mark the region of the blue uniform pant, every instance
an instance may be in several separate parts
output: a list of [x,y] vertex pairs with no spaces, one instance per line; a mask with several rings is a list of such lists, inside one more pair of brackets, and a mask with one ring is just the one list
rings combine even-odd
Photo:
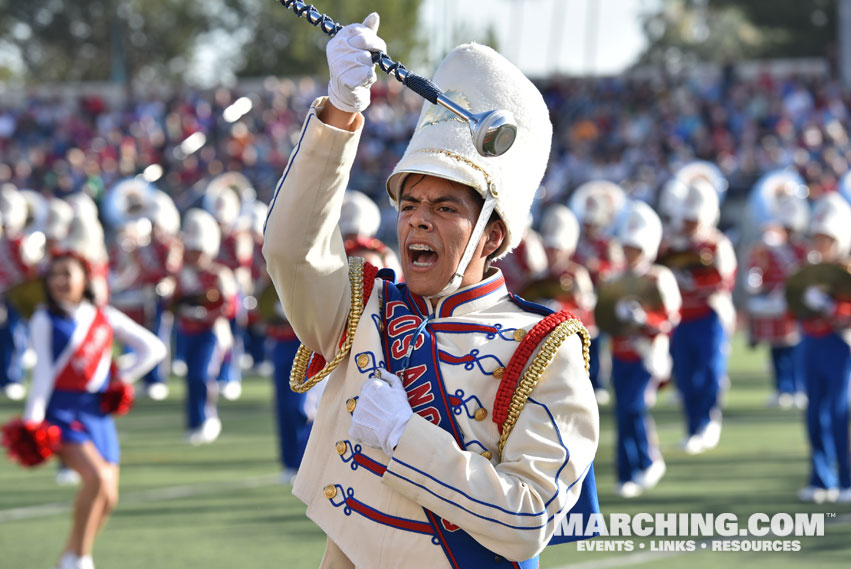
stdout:
[[246,326],[243,337],[244,347],[244,351],[252,357],[254,368],[262,363],[267,359],[266,352],[266,336],[258,326]]
[[776,389],[778,393],[787,394],[793,394],[804,389],[803,381],[800,376],[801,370],[798,362],[797,345],[789,346],[771,346],[771,356],[775,380]]
[[217,378],[219,382],[225,383],[233,381],[240,382],[242,378],[239,359],[242,353],[242,326],[236,317],[229,320],[230,327],[233,338],[233,346],[224,355],[220,369]]
[[23,375],[22,358],[27,346],[27,334],[25,322],[21,318],[19,313],[10,305],[6,303],[7,319],[0,327],[0,388],[10,383],[19,383],[23,381]]
[[801,344],[803,352],[802,356],[807,370],[807,392],[809,403],[806,415],[808,436],[811,448],[811,476],[810,485],[819,488],[851,488],[851,458],[849,454],[849,379],[851,375],[851,349],[837,333],[820,337],[804,336]]
[[293,361],[300,342],[294,339],[285,341],[275,340],[272,349],[272,358],[274,366],[274,375],[276,398],[276,414],[281,461],[285,468],[292,469],[298,469],[305,449],[310,430],[305,410],[305,394],[293,392],[289,386],[289,379]]
[[209,416],[217,417],[216,402],[218,393],[215,381],[217,370],[215,365],[220,356],[217,352],[217,338],[212,330],[206,330],[201,332],[190,334],[178,331],[178,337],[182,336],[186,350],[185,355],[187,367],[186,381],[187,389],[186,405],[187,417],[187,425],[190,430],[198,429]]
[[726,334],[717,315],[712,311],[708,316],[679,324],[672,335],[671,351],[675,381],[683,402],[689,436],[700,433],[709,423],[711,411],[719,406],[719,396],[721,382],[726,373],[727,358],[726,347],[727,341]]
[[645,391],[652,377],[641,361],[633,362],[625,361],[612,356],[612,385],[615,396],[615,410],[617,426],[616,459],[618,479],[622,483],[633,480],[639,472],[649,467],[653,461],[650,452],[650,445],[648,429],[649,419],[645,402]]

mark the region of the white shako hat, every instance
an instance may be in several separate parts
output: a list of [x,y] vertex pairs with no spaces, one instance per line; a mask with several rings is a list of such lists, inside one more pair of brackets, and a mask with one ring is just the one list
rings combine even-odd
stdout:
[[183,222],[182,240],[186,250],[192,250],[201,251],[211,257],[215,258],[219,250],[221,238],[221,231],[218,223],[211,213],[199,208],[193,208],[188,211],[184,217]]
[[165,192],[156,188],[149,204],[147,214],[154,225],[167,234],[176,236],[179,232],[181,219],[180,214],[173,199]]
[[696,221],[700,227],[713,227],[717,224],[720,215],[719,198],[715,189],[708,181],[701,179],[696,179],[689,184],[687,192],[679,207],[678,216],[680,220]]
[[552,129],[548,110],[540,92],[519,69],[491,48],[475,43],[460,45],[450,52],[438,67],[432,80],[453,101],[473,113],[501,110],[513,112],[517,127],[516,139],[510,149],[500,156],[484,157],[476,151],[468,124],[445,108],[425,101],[414,133],[403,156],[387,180],[387,190],[394,205],[398,207],[397,197],[407,174],[428,174],[472,187],[484,200],[484,205],[458,267],[447,285],[435,296],[445,296],[457,290],[486,224],[494,210],[506,225],[507,235],[500,248],[494,253],[494,260],[504,256],[520,243],[527,225],[527,218],[536,192],[544,175],[550,152]]
[[363,193],[355,190],[348,190],[345,194],[340,216],[339,226],[343,236],[354,235],[372,237],[379,231],[381,220],[381,213],[379,208],[373,200]]
[[47,211],[47,215],[44,232],[47,239],[55,241],[60,241],[66,237],[69,231],[70,225],[74,217],[74,211],[71,205],[63,199],[57,197],[53,197],[48,200]]
[[661,221],[657,213],[646,203],[637,200],[629,202],[626,213],[619,230],[618,235],[622,245],[634,247],[641,250],[644,258],[651,262],[656,259],[661,241],[663,230]]
[[797,233],[802,233],[807,230],[810,214],[809,206],[806,199],[794,196],[786,196],[778,199],[775,212],[777,222],[786,228]]
[[847,257],[851,252],[851,205],[839,194],[834,192],[823,196],[816,201],[813,210],[810,226],[810,234],[823,234],[831,237],[837,241],[837,252],[840,257]]
[[576,248],[580,232],[580,227],[575,215],[567,206],[560,204],[552,204],[547,207],[542,219],[539,231],[544,247],[558,249],[572,254]]
[[5,183],[0,188],[0,220],[2,224],[3,233],[7,235],[14,235],[20,232],[25,226],[27,215],[27,202],[24,196],[13,183]]
[[569,205],[581,223],[596,226],[602,228],[610,228],[614,222],[620,210],[627,201],[626,194],[622,187],[613,182],[605,180],[591,180],[577,187],[571,195]]
[[89,218],[85,215],[75,214],[69,225],[67,234],[60,243],[59,250],[69,252],[83,260],[91,266],[108,262],[109,258],[106,246],[103,225],[96,219]]

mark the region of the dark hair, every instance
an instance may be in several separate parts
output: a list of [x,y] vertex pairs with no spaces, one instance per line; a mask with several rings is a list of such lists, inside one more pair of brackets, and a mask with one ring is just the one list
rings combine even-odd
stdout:
[[57,301],[52,295],[47,282],[54,264],[61,260],[70,259],[78,263],[82,269],[84,274],[86,283],[83,292],[83,298],[94,304],[95,296],[91,284],[90,275],[87,265],[78,257],[69,253],[62,253],[51,258],[42,279],[46,305],[49,312],[59,316],[66,317],[70,316],[67,312]]

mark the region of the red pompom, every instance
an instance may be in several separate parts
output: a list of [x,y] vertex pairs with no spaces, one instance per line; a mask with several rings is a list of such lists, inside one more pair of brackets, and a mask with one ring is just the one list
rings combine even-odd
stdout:
[[109,384],[105,392],[103,392],[101,402],[101,410],[106,413],[117,415],[123,415],[128,413],[133,406],[135,398],[135,392],[134,387],[130,384],[120,380],[113,380]]
[[10,459],[24,466],[32,467],[41,464],[51,457],[59,448],[61,444],[61,429],[44,421],[40,423],[26,422],[19,418],[15,418],[2,426],[2,445],[8,448],[8,455]]

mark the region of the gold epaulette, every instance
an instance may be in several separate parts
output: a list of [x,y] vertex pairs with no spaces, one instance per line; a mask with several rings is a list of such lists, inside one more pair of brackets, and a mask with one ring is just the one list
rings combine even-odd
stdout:
[[317,373],[308,379],[306,376],[313,351],[302,344],[298,348],[290,374],[290,387],[293,392],[304,393],[328,376],[350,352],[356,330],[364,309],[363,283],[364,265],[364,259],[352,256],[349,260],[349,277],[351,288],[351,305],[345,339],[342,346],[333,359],[329,362]]
[[590,335],[579,319],[571,318],[562,322],[549,334],[531,363],[522,376],[513,394],[509,407],[508,414],[502,426],[502,430],[498,445],[498,459],[501,460],[503,451],[509,436],[519,418],[520,414],[533,390],[547,368],[553,361],[560,347],[566,339],[575,334],[579,334],[582,340],[584,364],[587,374],[590,367]]

